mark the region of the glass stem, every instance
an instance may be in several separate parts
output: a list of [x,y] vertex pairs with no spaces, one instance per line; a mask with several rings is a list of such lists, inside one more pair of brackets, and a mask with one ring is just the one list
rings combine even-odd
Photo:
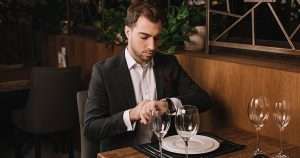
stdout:
[[163,158],[162,151],[162,137],[160,137],[159,140],[159,146],[160,154],[160,158]]
[[183,141],[185,142],[185,158],[188,158],[188,140]]
[[257,148],[257,152],[258,151],[262,150],[260,148],[260,128],[256,128],[256,132],[257,146],[256,144]]
[[282,136],[283,138],[282,133],[284,129],[282,128],[280,128],[280,153],[283,154],[283,139]]

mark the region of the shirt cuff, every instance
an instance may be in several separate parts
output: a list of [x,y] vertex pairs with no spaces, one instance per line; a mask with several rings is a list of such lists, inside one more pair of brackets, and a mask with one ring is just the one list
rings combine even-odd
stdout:
[[181,107],[183,106],[181,100],[180,100],[177,98],[176,98],[172,97],[174,98],[169,98],[172,102],[176,110]]
[[123,120],[125,124],[126,128],[127,126],[127,131],[133,131],[135,128],[136,122],[131,123],[129,115],[129,110],[125,110],[127,111],[124,111],[123,116]]

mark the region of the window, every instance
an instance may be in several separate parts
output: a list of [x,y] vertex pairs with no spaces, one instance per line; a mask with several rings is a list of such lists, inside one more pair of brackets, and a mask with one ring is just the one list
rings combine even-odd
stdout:
[[300,0],[288,1],[290,0],[216,0],[212,0],[209,5],[209,11],[210,45],[213,46],[242,49],[257,51],[261,51],[271,53],[275,53],[291,55],[300,55]]

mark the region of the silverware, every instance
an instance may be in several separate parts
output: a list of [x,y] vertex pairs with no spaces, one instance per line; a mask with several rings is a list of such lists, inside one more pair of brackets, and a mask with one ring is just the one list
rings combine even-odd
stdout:
[[[150,145],[144,145],[148,147],[148,149],[149,149],[159,154],[160,154],[160,151],[159,150],[155,148]],[[165,153],[163,153],[163,157],[170,158],[174,158],[172,156],[168,155]]]
[[155,152],[148,148],[147,149],[145,145],[143,148],[143,149],[150,153],[153,157],[158,158],[159,157],[156,152]]

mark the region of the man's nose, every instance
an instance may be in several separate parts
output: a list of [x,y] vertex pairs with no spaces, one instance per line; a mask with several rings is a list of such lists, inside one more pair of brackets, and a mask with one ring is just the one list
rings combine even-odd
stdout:
[[150,50],[154,50],[156,46],[156,43],[154,39],[149,39],[148,44],[148,49]]

